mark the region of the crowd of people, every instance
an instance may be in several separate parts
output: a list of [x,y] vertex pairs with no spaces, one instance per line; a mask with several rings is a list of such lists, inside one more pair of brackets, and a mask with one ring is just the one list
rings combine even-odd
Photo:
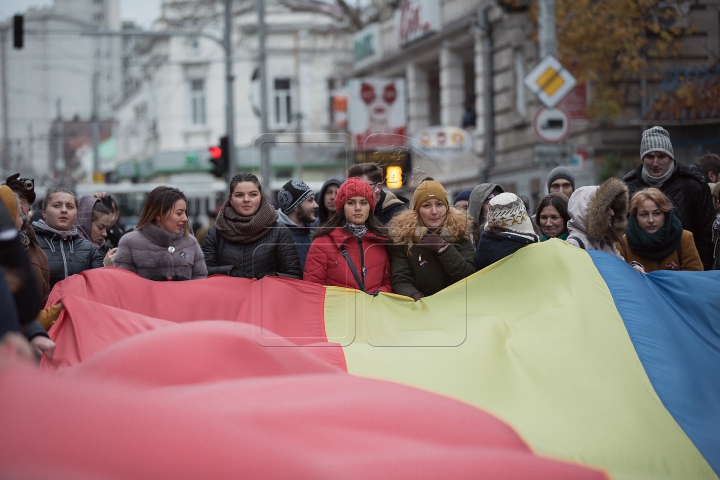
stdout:
[[442,183],[428,177],[418,184],[410,201],[383,188],[383,168],[373,163],[352,165],[346,178],[331,178],[317,194],[303,181],[291,180],[278,191],[275,207],[255,175],[243,172],[232,177],[225,202],[219,207],[213,224],[196,237],[189,227],[186,196],[176,188],[160,185],[149,194],[135,229],[125,232],[114,200],[101,193],[77,197],[65,188],[50,188],[41,203],[41,217],[32,222],[29,211],[35,200],[34,181],[13,174],[0,189],[0,254],[4,275],[0,275],[0,301],[13,307],[12,320],[2,328],[23,332],[36,356],[53,354],[54,345],[46,333],[58,318],[63,305],[43,306],[56,283],[85,270],[113,266],[155,281],[186,281],[217,275],[257,279],[267,276],[284,276],[324,285],[356,289],[372,295],[387,291],[420,301],[534,243],[557,239],[582,249],[602,251],[621,258],[639,272],[720,269],[720,155],[705,154],[697,167],[676,162],[668,132],[660,126],[644,131],[640,151],[641,164],[622,179],[612,177],[600,185],[576,187],[573,172],[564,166],[553,169],[547,177],[548,192],[531,215],[528,200],[489,182],[457,193],[452,202]]

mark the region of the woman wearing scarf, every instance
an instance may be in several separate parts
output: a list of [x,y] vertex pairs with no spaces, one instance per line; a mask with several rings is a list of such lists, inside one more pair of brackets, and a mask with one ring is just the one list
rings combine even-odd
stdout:
[[336,212],[315,234],[306,259],[303,279],[308,281],[331,286],[337,286],[359,290],[372,294],[380,292],[391,292],[391,270],[386,248],[387,240],[382,232],[382,226],[374,216],[375,194],[368,184],[356,177],[351,177],[341,185],[334,200]]
[[42,203],[42,213],[43,219],[32,223],[39,243],[48,260],[50,273],[50,288],[52,289],[57,282],[85,270],[103,267],[103,256],[92,243],[80,237],[78,229],[74,225],[77,217],[78,209],[77,199],[72,192],[64,188],[57,187],[49,190]]
[[665,195],[657,188],[649,188],[638,191],[631,199],[629,222],[622,240],[618,243],[618,247],[627,262],[634,266],[638,264],[647,272],[659,270],[679,270],[702,271],[703,267],[691,232],[683,230],[681,222],[674,214],[671,203]]
[[107,207],[103,203],[100,199],[90,195],[83,195],[78,200],[78,213],[76,221],[76,226],[80,237],[91,242],[99,251],[105,254],[104,263],[105,266],[112,266],[116,248],[108,249],[105,242],[107,235],[107,230],[111,228],[114,223],[114,219],[113,212]]
[[430,296],[476,272],[473,261],[474,249],[470,239],[469,228],[470,221],[467,215],[449,207],[445,189],[438,181],[426,180],[419,184],[413,195],[413,209],[400,213],[390,222],[389,229],[390,237],[395,244],[392,255],[392,284],[394,293],[410,297],[417,301],[424,296]]
[[219,274],[237,277],[259,279],[267,275],[280,275],[293,278],[303,278],[296,247],[290,232],[283,224],[278,222],[278,214],[262,191],[258,177],[249,173],[239,173],[232,178],[228,197],[217,216],[216,222],[208,231],[202,246],[209,275]]

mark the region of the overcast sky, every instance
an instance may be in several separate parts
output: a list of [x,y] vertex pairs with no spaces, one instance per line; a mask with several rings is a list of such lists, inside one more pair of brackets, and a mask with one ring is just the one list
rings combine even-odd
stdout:
[[[131,20],[147,28],[159,15],[160,11],[160,0],[120,0],[121,6],[121,16],[122,20]],[[4,20],[17,13],[21,13],[33,6],[37,7],[50,6],[53,0],[0,0],[0,20]]]

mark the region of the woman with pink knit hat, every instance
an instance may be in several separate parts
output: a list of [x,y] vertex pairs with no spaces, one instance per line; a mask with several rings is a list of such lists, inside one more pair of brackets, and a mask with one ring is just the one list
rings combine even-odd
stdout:
[[367,293],[391,292],[391,270],[386,247],[387,239],[382,231],[382,227],[374,216],[375,196],[370,186],[358,178],[349,178],[339,187],[335,201],[336,213],[316,232],[306,259],[303,279],[324,285],[337,286],[361,290]]

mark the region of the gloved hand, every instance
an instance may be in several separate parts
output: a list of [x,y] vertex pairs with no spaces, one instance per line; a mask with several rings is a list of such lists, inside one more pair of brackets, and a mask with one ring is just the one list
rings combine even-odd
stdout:
[[437,253],[441,248],[442,248],[449,244],[443,239],[439,236],[433,233],[426,233],[420,240],[417,245],[421,247],[429,249]]
[[423,296],[421,293],[417,292],[411,295],[411,296],[415,302],[419,301]]
[[150,277],[149,278],[150,280],[157,281],[167,281],[167,277],[159,274],[158,274]]
[[176,274],[171,277],[172,281],[184,281],[191,280],[187,278]]

